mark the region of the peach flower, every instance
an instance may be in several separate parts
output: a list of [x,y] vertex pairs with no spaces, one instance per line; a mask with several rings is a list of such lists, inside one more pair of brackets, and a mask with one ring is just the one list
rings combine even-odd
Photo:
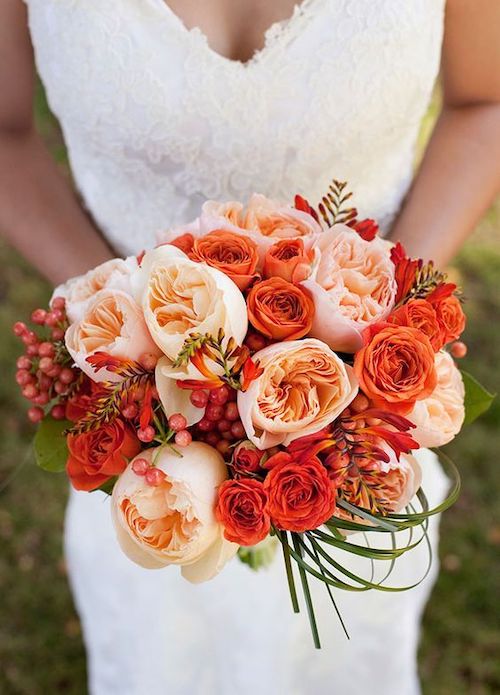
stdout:
[[122,378],[104,368],[96,372],[86,359],[91,355],[101,351],[122,359],[138,360],[144,353],[160,354],[159,350],[152,339],[146,325],[140,308],[130,296],[122,291],[106,289],[98,292],[91,302],[87,304],[81,320],[70,325],[65,336],[66,346],[76,365],[93,380],[98,382],[107,380],[116,381]]
[[298,283],[306,279],[310,275],[315,256],[314,248],[306,252],[304,245],[304,241],[300,238],[294,239],[283,239],[273,244],[267,251],[264,260],[263,274],[265,278],[279,277],[289,282]]
[[411,432],[413,438],[423,447],[438,447],[449,443],[459,432],[462,426],[465,415],[464,401],[465,391],[461,375],[453,359],[447,352],[442,351],[435,354],[435,367],[437,375],[437,384],[432,394],[425,399],[417,402],[407,418],[417,426]]
[[136,475],[132,469],[133,461],[120,477],[114,487],[112,499],[112,515],[119,543],[125,554],[142,567],[154,569],[173,564],[181,566],[183,577],[194,583],[202,582],[213,578],[236,553],[239,545],[227,541],[223,535],[223,527],[214,516],[218,487],[227,477],[227,469],[221,456],[215,449],[201,442],[193,442],[184,449],[182,459],[174,454],[168,447],[151,449],[142,452],[139,457],[151,462],[154,455],[155,465],[166,474],[164,481],[155,487],[147,484],[144,477]]
[[318,431],[334,420],[338,415],[356,396],[358,385],[352,368],[345,364],[327,345],[316,339],[305,339],[271,345],[256,353],[253,359],[257,361],[264,372],[251,383],[247,391],[238,393],[238,406],[242,422],[248,438],[261,450],[280,444],[287,445],[295,439]]
[[80,320],[83,316],[86,306],[93,298],[97,292],[103,289],[111,289],[120,290],[130,294],[130,276],[138,267],[136,258],[132,256],[126,259],[113,259],[99,265],[85,274],[71,279],[56,288],[53,294],[54,297],[61,296],[66,299],[66,312],[71,323]]
[[248,316],[252,325],[266,337],[276,340],[292,340],[302,338],[310,331],[314,315],[314,304],[309,292],[304,288],[277,277],[262,281],[253,286],[247,297]]
[[362,346],[362,332],[366,327],[387,317],[393,307],[396,290],[394,275],[394,265],[391,261],[389,247],[382,239],[376,238],[372,241],[365,241],[354,231],[344,225],[336,225],[322,234],[317,243],[321,255],[315,275],[302,283],[309,289],[315,302],[316,312],[311,334],[327,343],[332,349],[345,352],[354,352]]
[[[135,296],[142,306],[146,322],[155,342],[167,357],[166,363],[175,360],[188,337],[195,333],[210,333],[215,336],[223,329],[227,338],[232,337],[238,344],[242,343],[247,331],[247,316],[245,300],[237,286],[221,271],[202,263],[191,260],[179,249],[170,245],[164,245],[146,253],[138,270],[132,279]],[[184,373],[176,377],[199,376],[191,365]]]

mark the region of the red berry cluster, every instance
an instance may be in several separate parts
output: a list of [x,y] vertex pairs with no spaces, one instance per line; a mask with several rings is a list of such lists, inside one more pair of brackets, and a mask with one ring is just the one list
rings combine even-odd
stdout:
[[194,428],[196,439],[207,443],[214,447],[228,460],[232,444],[246,437],[244,428],[240,418],[236,401],[237,391],[226,385],[217,388],[209,391],[203,390],[196,390],[192,392],[190,400],[192,404],[199,408],[204,408],[204,415]]
[[28,411],[28,418],[35,423],[40,422],[47,414],[44,408],[52,403],[49,413],[55,419],[64,419],[66,412],[65,402],[71,386],[77,378],[77,371],[71,368],[71,361],[63,343],[65,332],[68,324],[65,309],[65,300],[61,296],[52,299],[50,311],[39,308],[32,312],[31,320],[36,326],[43,327],[44,336],[30,329],[22,322],[16,322],[13,327],[14,334],[21,339],[25,346],[25,353],[17,359],[16,381],[22,390],[22,395],[34,405]]

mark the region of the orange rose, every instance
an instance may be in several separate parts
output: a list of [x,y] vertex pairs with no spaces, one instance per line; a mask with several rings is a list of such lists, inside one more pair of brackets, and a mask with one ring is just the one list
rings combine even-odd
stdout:
[[433,391],[437,383],[437,378],[434,362],[434,351],[428,337],[421,331],[415,328],[384,323],[378,323],[366,330],[364,335],[365,345],[355,354],[354,369],[362,390],[368,398],[372,399],[376,406],[404,415],[412,409],[416,401],[428,397]]
[[128,459],[139,453],[141,445],[132,430],[120,420],[116,419],[112,422],[101,426],[97,429],[79,434],[69,434],[67,438],[69,453],[67,464],[67,472],[73,486],[77,490],[91,491],[97,489],[111,477],[121,474],[125,469],[128,463]]
[[256,329],[269,338],[280,340],[293,340],[301,338],[307,334],[311,329],[314,312],[314,304],[311,296],[305,288],[295,285],[280,278],[276,277],[257,283],[251,290],[247,298],[247,304],[249,320]]
[[257,246],[250,238],[231,232],[223,230],[215,230],[205,236],[195,239],[189,255],[194,261],[203,262],[224,272],[243,292],[257,276],[256,271],[258,260]]
[[284,239],[276,243],[267,250],[264,260],[264,264],[263,273],[265,278],[275,277],[279,277],[289,282],[298,283],[306,279],[311,274],[311,265],[314,258],[314,252],[305,250],[303,239]]
[[424,299],[414,299],[405,304],[400,307],[389,316],[387,320],[391,323],[398,325],[416,328],[423,332],[429,339],[433,348],[436,352],[440,350],[444,343],[443,338],[443,333],[434,308],[431,303]]
[[317,528],[331,517],[335,511],[335,487],[329,478],[326,469],[316,456],[297,464],[290,455],[288,460],[280,463],[271,469],[264,482],[264,489],[267,493],[269,498],[267,509],[274,525],[278,528],[300,533]]
[[450,342],[458,339],[465,328],[466,319],[459,300],[454,294],[434,303],[434,306],[439,324],[443,335],[443,344],[447,344]]
[[188,255],[191,253],[193,246],[194,242],[194,238],[193,234],[187,232],[178,236],[168,243],[173,246],[174,246],[182,251]]
[[262,482],[252,478],[225,481],[219,488],[216,517],[224,527],[224,535],[226,539],[244,546],[254,545],[263,540],[268,534],[270,530],[270,518],[266,510],[267,498]]

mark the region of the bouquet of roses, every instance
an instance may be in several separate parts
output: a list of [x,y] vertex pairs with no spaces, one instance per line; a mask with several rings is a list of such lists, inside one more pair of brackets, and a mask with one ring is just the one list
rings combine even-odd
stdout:
[[[332,587],[353,590],[386,589],[385,581],[356,575],[336,557],[336,549],[390,563],[425,539],[428,518],[451,504],[458,494],[459,480],[452,464],[448,465],[455,482],[445,502],[432,511],[420,486],[421,472],[412,450],[446,444],[458,433],[465,419],[471,420],[487,407],[492,397],[471,377],[460,373],[453,361],[467,352],[459,338],[466,324],[459,291],[433,263],[407,257],[403,247],[380,238],[374,220],[358,220],[344,183],[334,182],[316,210],[298,195],[293,204],[280,204],[255,194],[247,204],[206,202],[196,221],[161,234],[159,246],[138,256],[109,261],[56,289],[48,310],[36,309],[31,316],[35,331],[19,321],[13,328],[27,348],[17,363],[17,381],[30,402],[29,418],[40,426],[35,439],[36,462],[49,472],[66,470],[74,489],[86,491],[102,490],[112,495],[112,514],[118,540],[127,557],[148,569],[180,564],[184,578],[197,583],[214,577],[239,550],[242,560],[259,565],[259,545],[271,536],[281,545],[294,610],[298,610],[295,576],[300,578],[316,645],[319,641],[309,585],[311,578],[324,583],[334,603]],[[392,550],[375,549],[365,540],[370,531],[393,533]],[[404,531],[410,532],[404,544],[396,542]]]

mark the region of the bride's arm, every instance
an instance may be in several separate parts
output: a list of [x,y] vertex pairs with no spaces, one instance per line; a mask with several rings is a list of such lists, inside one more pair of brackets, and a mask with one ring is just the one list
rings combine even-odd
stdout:
[[112,253],[78,203],[69,183],[60,172],[35,130],[33,120],[33,96],[34,74],[32,51],[27,28],[25,7],[21,0],[1,0],[0,5],[0,232],[52,282],[57,283],[82,272],[111,257]]
[[500,0],[448,0],[447,5],[442,67],[444,105],[411,191],[391,233],[393,240],[400,239],[410,254],[426,259],[433,258],[439,265],[449,261],[494,199],[500,187]]

